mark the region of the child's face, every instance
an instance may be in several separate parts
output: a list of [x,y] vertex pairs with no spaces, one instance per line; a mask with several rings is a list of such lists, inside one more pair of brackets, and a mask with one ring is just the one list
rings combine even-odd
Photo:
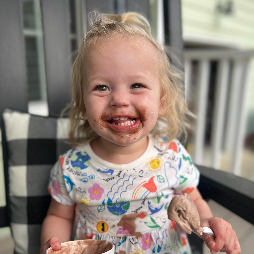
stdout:
[[164,110],[160,102],[161,94],[158,65],[159,58],[156,48],[147,39],[137,36],[124,37],[119,34],[108,38],[100,39],[94,47],[87,51],[85,61],[83,91],[83,95],[86,111],[84,115],[88,120],[91,127],[100,137],[115,144],[122,146],[127,146],[139,141],[144,137],[148,135],[156,123],[158,116],[164,114]]

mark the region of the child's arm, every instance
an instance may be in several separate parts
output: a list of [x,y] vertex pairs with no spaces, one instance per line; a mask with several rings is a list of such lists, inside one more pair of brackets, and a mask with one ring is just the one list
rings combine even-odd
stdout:
[[188,194],[192,200],[195,204],[198,210],[200,216],[200,220],[206,219],[212,217],[213,217],[212,213],[207,203],[202,197],[198,189],[194,189],[190,194]]
[[219,251],[228,253],[229,254],[241,254],[241,249],[236,235],[230,224],[222,219],[218,218],[212,216],[212,213],[207,203],[203,199],[201,195],[197,189],[196,189],[189,194],[189,195],[192,200],[195,204],[198,210],[200,217],[201,222],[201,226],[206,226],[211,228],[214,232],[215,238],[205,233],[202,237],[212,254],[213,254]]
[[56,201],[52,198],[46,217],[43,222],[41,234],[41,254],[44,254],[47,248],[51,247],[55,250],[60,250],[61,248],[60,242],[70,241],[70,239],[73,221],[74,215],[74,205],[70,206],[61,204]]

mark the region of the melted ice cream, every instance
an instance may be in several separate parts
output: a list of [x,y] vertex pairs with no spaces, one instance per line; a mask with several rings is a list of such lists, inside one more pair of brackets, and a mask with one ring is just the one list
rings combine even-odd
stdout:
[[62,249],[58,251],[54,251],[50,248],[48,251],[48,254],[101,254],[108,251],[112,249],[113,245],[113,244],[106,241],[96,240],[78,240],[80,241],[76,241],[66,242],[61,244],[62,248]]
[[168,218],[171,220],[175,221],[186,233],[190,234],[193,232],[198,233],[196,234],[201,235],[203,230],[200,226],[200,217],[197,208],[191,199],[188,194],[185,193],[184,195],[176,195],[172,200],[168,208]]

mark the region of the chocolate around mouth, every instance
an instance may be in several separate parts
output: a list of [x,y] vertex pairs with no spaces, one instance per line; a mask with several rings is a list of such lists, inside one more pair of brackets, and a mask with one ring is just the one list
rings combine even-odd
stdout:
[[137,118],[121,117],[117,117],[113,118],[107,121],[109,124],[121,126],[130,126],[135,124],[137,120]]
[[106,114],[102,115],[98,123],[101,127],[102,128],[107,128],[117,135],[123,137],[125,136],[136,135],[136,136],[143,127],[143,122],[147,120],[143,117],[141,117],[145,114],[145,110],[142,115],[136,112],[129,112],[129,114],[121,113],[117,110],[116,110]]
[[135,118],[135,123],[128,125],[125,121],[125,123],[118,122],[117,124],[113,124],[108,121],[105,121],[109,124],[107,124],[107,128],[111,129],[111,131],[117,135],[121,135],[119,136],[126,135],[137,135],[141,129],[142,129],[143,125],[139,118]]

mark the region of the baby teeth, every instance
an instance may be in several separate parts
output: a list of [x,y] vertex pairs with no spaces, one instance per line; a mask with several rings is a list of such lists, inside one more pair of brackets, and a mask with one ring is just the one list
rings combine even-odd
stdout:
[[116,117],[114,118],[112,119],[114,120],[128,120],[128,117]]
[[129,126],[135,124],[136,121],[134,120],[132,121],[127,121],[124,123],[119,123],[117,124],[113,123],[114,125],[123,126]]
[[116,117],[112,119],[115,120],[121,120],[126,122],[117,123],[113,122],[110,124],[121,126],[128,126],[133,125],[137,122],[136,121],[135,119],[131,121],[128,120],[128,117]]

